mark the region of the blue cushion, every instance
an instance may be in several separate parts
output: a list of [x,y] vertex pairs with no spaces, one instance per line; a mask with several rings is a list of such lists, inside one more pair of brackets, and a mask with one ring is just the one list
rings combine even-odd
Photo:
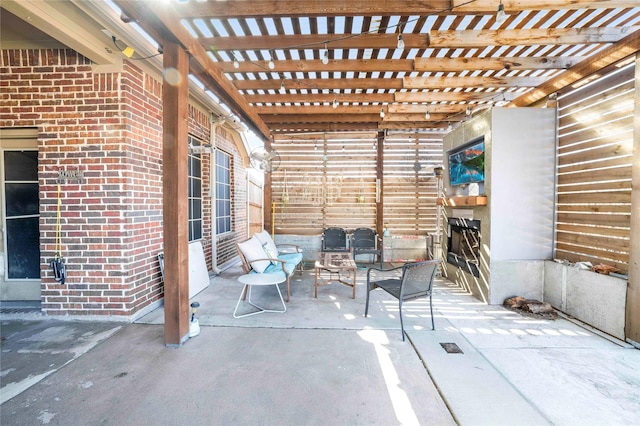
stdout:
[[[284,265],[284,269],[288,274],[292,274],[296,267],[302,260],[303,256],[302,253],[280,253],[277,258],[285,261]],[[276,261],[276,265],[269,265],[262,273],[271,273],[281,271],[281,263]],[[252,269],[251,273],[256,273],[256,271]]]

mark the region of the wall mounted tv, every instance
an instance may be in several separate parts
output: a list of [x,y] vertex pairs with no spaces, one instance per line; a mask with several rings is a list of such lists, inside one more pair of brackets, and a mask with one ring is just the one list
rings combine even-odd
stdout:
[[448,152],[448,164],[450,183],[451,186],[463,185],[471,183],[484,181],[485,160],[484,137],[480,137],[464,145]]

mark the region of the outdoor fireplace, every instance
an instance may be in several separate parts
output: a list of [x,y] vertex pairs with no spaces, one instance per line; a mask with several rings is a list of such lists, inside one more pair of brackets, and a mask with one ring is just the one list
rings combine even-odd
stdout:
[[479,277],[480,241],[480,220],[475,220],[460,218],[449,218],[448,223],[448,227],[447,262],[460,268],[470,273],[475,277]]

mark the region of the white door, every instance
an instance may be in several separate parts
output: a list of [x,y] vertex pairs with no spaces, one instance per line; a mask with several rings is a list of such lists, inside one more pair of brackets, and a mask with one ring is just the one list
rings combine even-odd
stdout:
[[0,214],[1,229],[0,248],[0,301],[40,301],[40,267],[38,157],[36,129],[0,129],[0,199],[1,203]]

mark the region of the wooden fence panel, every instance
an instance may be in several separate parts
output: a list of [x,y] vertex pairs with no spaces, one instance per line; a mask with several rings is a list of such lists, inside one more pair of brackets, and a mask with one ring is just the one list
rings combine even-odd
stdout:
[[574,261],[588,261],[594,264],[605,263],[627,271],[629,260],[631,202],[631,182],[634,106],[634,63],[619,68],[613,68],[597,80],[578,88],[568,90],[559,95],[559,144],[558,153],[556,240],[555,257]]

